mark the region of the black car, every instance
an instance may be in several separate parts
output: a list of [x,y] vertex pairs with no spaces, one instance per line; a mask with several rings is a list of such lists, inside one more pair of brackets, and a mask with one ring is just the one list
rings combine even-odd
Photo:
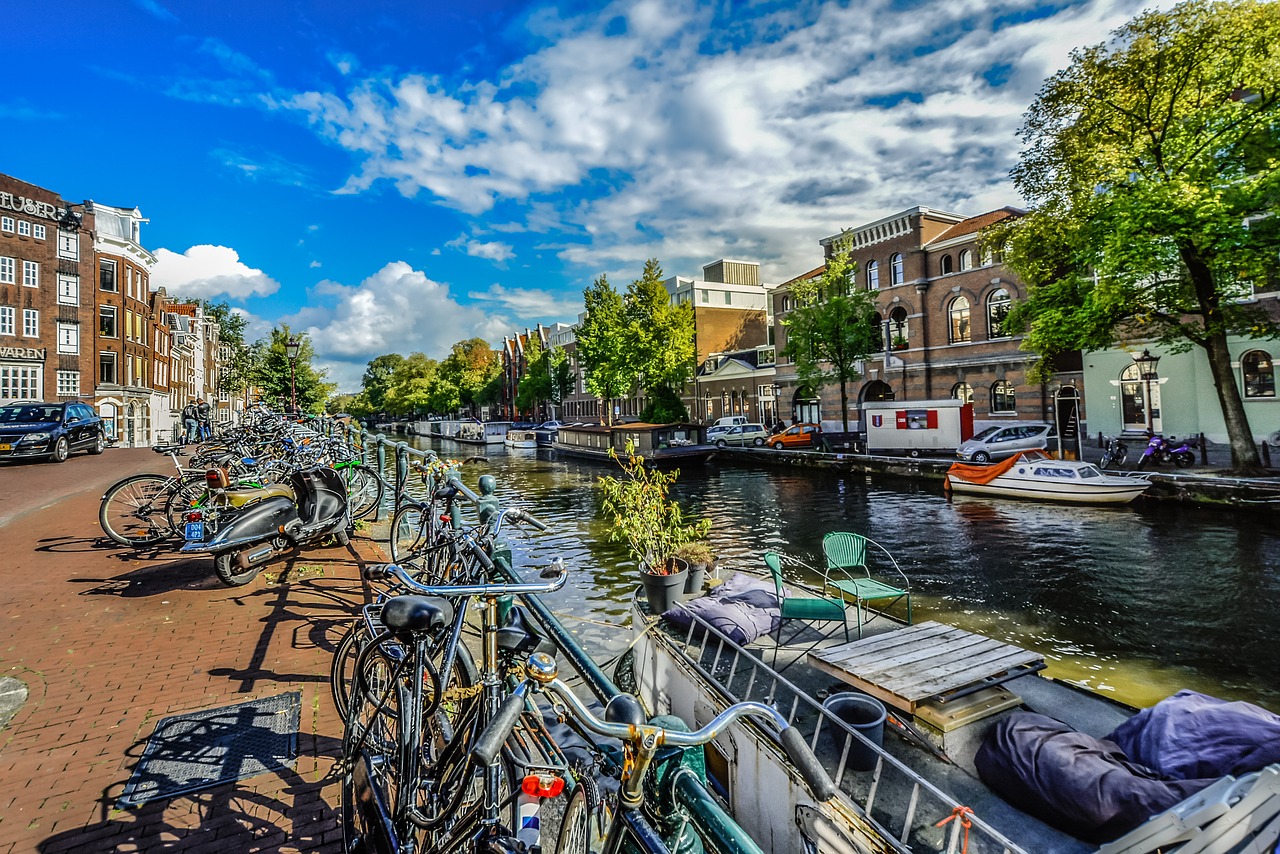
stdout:
[[45,457],[55,462],[64,462],[73,450],[85,450],[91,454],[101,454],[105,447],[104,426],[100,417],[90,405],[77,401],[61,402],[21,402],[0,406],[0,460],[23,459]]

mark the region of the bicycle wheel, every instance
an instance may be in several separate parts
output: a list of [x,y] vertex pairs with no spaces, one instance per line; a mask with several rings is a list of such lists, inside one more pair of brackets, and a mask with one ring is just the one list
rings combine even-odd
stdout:
[[430,542],[428,527],[430,516],[430,510],[416,504],[405,504],[394,513],[389,536],[389,549],[391,558],[394,563],[403,563],[415,555],[423,545]]
[[208,487],[204,477],[198,476],[184,481],[173,490],[168,499],[165,506],[165,518],[171,530],[176,534],[183,530],[184,516],[192,506],[203,506],[208,494]]
[[99,510],[99,524],[110,539],[123,545],[137,547],[158,543],[171,536],[173,531],[169,525],[165,510],[171,493],[179,484],[176,478],[157,474],[141,474],[128,477],[111,486],[104,495]]
[[605,838],[612,816],[610,805],[601,798],[598,787],[594,780],[587,777],[580,780],[564,809],[555,849],[558,854],[599,854],[604,850]]
[[347,468],[347,487],[350,512],[353,519],[361,519],[372,515],[382,500],[384,487],[374,468],[364,465]]

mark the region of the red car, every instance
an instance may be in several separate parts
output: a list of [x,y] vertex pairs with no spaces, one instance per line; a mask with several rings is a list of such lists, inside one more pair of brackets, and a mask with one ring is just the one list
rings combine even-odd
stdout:
[[821,428],[818,424],[808,423],[801,423],[792,426],[780,433],[769,438],[768,442],[775,449],[780,450],[784,448],[803,448],[812,447],[821,433]]

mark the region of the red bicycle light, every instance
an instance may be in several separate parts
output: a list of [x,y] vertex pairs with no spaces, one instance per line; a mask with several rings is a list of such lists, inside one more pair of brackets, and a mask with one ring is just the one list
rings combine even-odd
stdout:
[[524,777],[521,788],[523,793],[532,797],[545,798],[551,798],[560,795],[564,788],[564,780],[558,776],[549,775],[530,774]]
[[203,518],[203,514],[198,511],[194,511],[186,514],[185,518],[187,522],[192,522],[199,521]]

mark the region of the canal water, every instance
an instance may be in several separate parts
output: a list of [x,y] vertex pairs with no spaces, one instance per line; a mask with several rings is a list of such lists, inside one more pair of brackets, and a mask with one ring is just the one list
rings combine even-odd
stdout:
[[[914,620],[935,619],[1044,653],[1050,674],[1146,707],[1184,687],[1280,709],[1280,531],[1270,518],[1143,501],[1127,507],[1073,507],[1014,500],[943,496],[940,483],[764,466],[752,468],[714,462],[682,471],[673,493],[688,513],[713,519],[711,537],[723,575],[737,568],[763,573],[762,553],[773,550],[821,567],[821,539],[828,531],[855,531],[886,547],[912,582]],[[463,466],[464,480],[473,487],[480,473],[495,474],[503,501],[527,508],[549,525],[550,534],[521,533],[512,538],[519,557],[538,565],[562,554],[575,573],[569,586],[556,597],[555,608],[588,649],[602,658],[622,650],[629,637],[620,630],[638,575],[622,544],[608,542],[596,478],[611,471],[603,464],[554,457],[550,450],[483,449],[432,438],[410,437],[410,443],[458,460],[483,454],[485,460]]]

